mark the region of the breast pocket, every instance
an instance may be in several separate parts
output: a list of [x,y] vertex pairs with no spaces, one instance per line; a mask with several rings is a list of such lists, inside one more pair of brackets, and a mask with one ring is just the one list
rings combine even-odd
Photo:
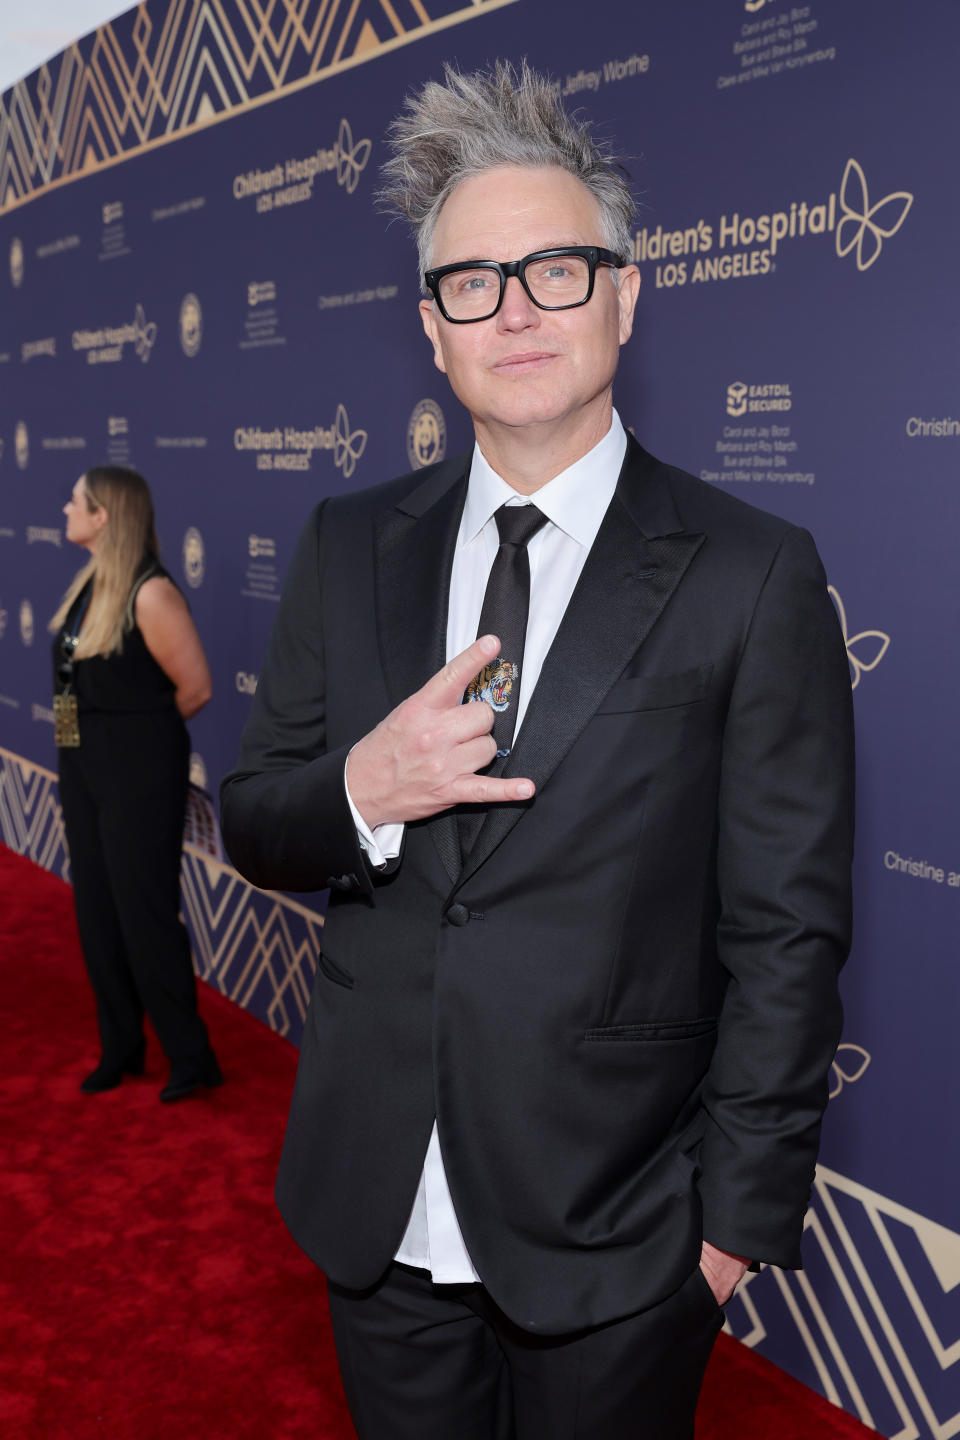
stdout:
[[674,708],[701,702],[707,695],[713,667],[708,665],[670,674],[622,678],[613,685],[596,711],[597,715]]
[[333,960],[326,952],[321,950],[317,958],[318,973],[333,983],[347,989],[353,989],[355,985],[354,977]]

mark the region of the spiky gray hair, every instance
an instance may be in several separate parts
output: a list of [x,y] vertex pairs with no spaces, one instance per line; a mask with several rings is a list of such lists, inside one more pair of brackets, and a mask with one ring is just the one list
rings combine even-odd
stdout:
[[440,210],[455,188],[465,179],[499,166],[558,167],[575,176],[590,190],[599,205],[603,245],[629,260],[632,254],[632,229],[637,209],[625,173],[608,145],[594,137],[589,121],[566,114],[557,87],[522,60],[519,72],[509,61],[497,61],[493,69],[465,74],[445,63],[443,84],[431,80],[407,98],[402,112],[389,128],[389,143],[394,155],[381,168],[385,183],[378,196],[382,207],[407,218],[414,230],[418,249],[420,277],[430,264],[433,233]]

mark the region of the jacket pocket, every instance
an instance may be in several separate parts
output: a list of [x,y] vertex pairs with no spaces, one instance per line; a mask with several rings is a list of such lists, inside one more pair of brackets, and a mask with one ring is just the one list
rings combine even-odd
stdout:
[[590,1042],[641,1042],[645,1043],[684,1040],[695,1038],[712,1033],[717,1027],[717,1017],[703,1017],[694,1020],[660,1021],[592,1028],[584,1032],[584,1040]]
[[352,989],[355,985],[355,980],[353,976],[343,969],[325,953],[322,949],[317,958],[318,971],[333,983],[345,988]]
[[597,709],[597,714],[660,709],[682,706],[700,701],[707,695],[713,666],[707,665],[693,669],[672,674],[622,678],[613,685]]

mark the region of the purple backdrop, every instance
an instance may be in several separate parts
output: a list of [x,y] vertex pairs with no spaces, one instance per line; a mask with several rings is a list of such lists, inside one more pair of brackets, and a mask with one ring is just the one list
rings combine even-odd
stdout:
[[[109,458],[141,467],[155,490],[165,559],[187,593],[214,669],[215,701],[191,724],[195,779],[211,793],[232,761],[298,525],[318,496],[378,481],[466,446],[470,433],[419,333],[414,249],[373,205],[385,129],[407,89],[455,58],[464,67],[525,54],[626,149],[642,208],[635,244],[643,280],[637,327],[617,384],[620,414],[652,451],[814,531],[846,629],[857,710],[860,787],[856,945],[845,981],[846,1020],[801,1277],[762,1272],[730,1307],[730,1329],[896,1440],[960,1434],[960,1165],[955,1144],[934,1145],[934,1115],[954,1134],[960,855],[955,823],[960,686],[957,663],[958,335],[955,63],[960,17],[950,0],[924,5],[722,0],[708,7],[601,0],[596,5],[362,1],[343,17],[312,0],[259,9],[149,3],[83,40],[0,99],[0,822],[4,839],[67,874],[56,804],[46,623],[81,556],[65,544],[61,507],[82,468]],[[201,974],[295,1039],[299,1035],[322,904],[251,892],[195,835],[185,854],[184,900]]]

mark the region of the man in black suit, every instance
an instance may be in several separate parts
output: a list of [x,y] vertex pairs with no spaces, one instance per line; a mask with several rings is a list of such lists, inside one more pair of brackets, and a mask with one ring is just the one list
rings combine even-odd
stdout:
[[629,338],[640,275],[630,262],[633,202],[619,173],[540,76],[503,66],[425,86],[395,126],[389,192],[416,226],[428,294],[419,309],[437,364],[475,421],[473,454],[316,507],[299,540],[237,764],[223,788],[224,839],[238,868],[261,887],[332,890],[276,1193],[291,1232],[327,1274],[340,1366],[361,1440],[677,1440],[690,1436],[701,1377],[727,1301],[751,1260],[796,1268],[830,1065],[841,1027],[836,975],[848,949],[852,755],[850,688],[843,643],[810,536],[654,459],[625,433],[610,400],[620,345]]

